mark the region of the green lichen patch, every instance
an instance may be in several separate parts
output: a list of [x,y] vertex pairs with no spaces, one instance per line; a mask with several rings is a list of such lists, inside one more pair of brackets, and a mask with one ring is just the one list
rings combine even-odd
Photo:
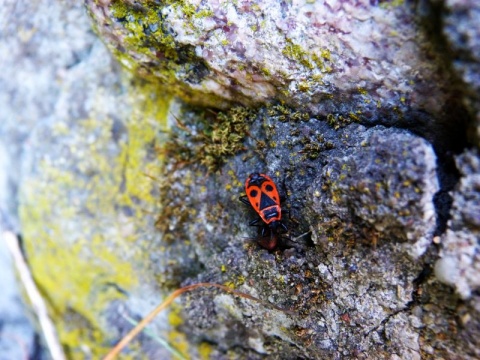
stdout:
[[133,5],[125,1],[117,0],[111,2],[110,7],[114,20],[121,25],[124,31],[124,45],[128,49],[130,47],[135,50],[146,55],[151,55],[156,51],[161,51],[163,56],[167,59],[177,61],[178,55],[172,35],[162,29],[161,11],[164,5],[159,5],[151,4],[145,5],[137,4]]
[[153,82],[159,81],[167,87],[169,92],[187,98],[194,96],[182,82],[197,84],[209,73],[208,67],[204,61],[196,56],[194,48],[184,44],[177,44],[172,33],[165,25],[164,17],[168,16],[163,11],[167,5],[184,12],[186,18],[191,20],[195,18],[209,16],[210,12],[206,10],[200,13],[195,12],[195,7],[181,1],[175,1],[157,2],[153,1],[141,2],[134,2],[119,0],[114,0],[107,4],[91,9],[91,15],[97,22],[96,30],[107,39],[116,39],[107,42],[112,52],[122,65],[144,78]]
[[316,69],[320,70],[323,73],[327,73],[331,72],[331,68],[328,64],[331,60],[331,52],[327,49],[322,49],[317,53],[313,52],[313,53],[299,45],[300,44],[295,44],[292,40],[287,38],[286,40],[286,44],[281,53],[286,57],[298,63],[310,71]]

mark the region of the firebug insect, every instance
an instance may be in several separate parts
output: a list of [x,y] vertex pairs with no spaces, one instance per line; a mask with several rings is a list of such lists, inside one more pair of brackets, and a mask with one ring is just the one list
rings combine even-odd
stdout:
[[[260,218],[252,220],[248,225],[257,225],[262,220],[264,224],[262,231],[262,239],[258,242],[263,247],[269,250],[273,250],[277,246],[278,236],[278,231],[281,227],[285,232],[289,230],[282,221],[281,197],[274,182],[268,175],[257,173],[250,174],[245,183],[245,187],[246,195],[240,197],[240,201],[251,206],[256,211]],[[270,237],[265,237],[268,228],[270,231]]]

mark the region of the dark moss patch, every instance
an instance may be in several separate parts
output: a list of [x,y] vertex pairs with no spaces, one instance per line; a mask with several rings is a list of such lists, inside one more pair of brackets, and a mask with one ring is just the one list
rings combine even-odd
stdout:
[[283,104],[276,104],[268,107],[268,115],[276,120],[284,122],[291,121],[297,122],[298,121],[307,121],[310,119],[310,115],[306,112],[301,111],[299,110],[295,110]]
[[249,121],[247,121],[253,117],[254,111],[239,106],[232,108],[225,112],[208,109],[194,110],[189,113],[185,112],[186,116],[181,119],[177,117],[177,125],[172,131],[171,136],[162,149],[167,155],[168,159],[173,162],[175,166],[180,166],[188,164],[197,164],[205,167],[209,172],[213,172],[217,171],[227,158],[236,154],[244,149],[243,142],[248,133]]

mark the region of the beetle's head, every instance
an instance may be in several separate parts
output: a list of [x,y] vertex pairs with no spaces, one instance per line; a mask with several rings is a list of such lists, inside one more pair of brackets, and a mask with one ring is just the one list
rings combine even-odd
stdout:
[[248,183],[254,185],[259,185],[266,179],[259,173],[253,173],[249,175]]

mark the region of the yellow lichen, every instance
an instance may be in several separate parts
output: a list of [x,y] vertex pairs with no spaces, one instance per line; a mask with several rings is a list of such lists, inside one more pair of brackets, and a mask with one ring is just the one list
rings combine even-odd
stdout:
[[[133,292],[141,277],[145,280],[149,261],[148,252],[132,252],[132,246],[142,246],[142,235],[149,226],[145,211],[156,207],[157,198],[152,195],[156,186],[154,179],[160,168],[159,159],[149,159],[147,152],[160,128],[164,128],[169,100],[163,99],[149,87],[132,89],[131,101],[137,104],[125,126],[125,137],[117,140],[119,152],[113,154],[110,150],[115,142],[112,138],[113,119],[95,117],[95,110],[104,106],[101,100],[93,104],[92,117],[75,121],[74,129],[66,131],[65,126],[55,126],[54,137],[71,137],[69,141],[63,139],[70,166],[65,166],[65,161],[57,161],[46,158],[37,165],[39,175],[26,179],[22,188],[22,199],[19,210],[29,262],[36,281],[49,300],[52,316],[58,328],[60,340],[72,358],[84,358],[87,353],[98,359],[108,351],[108,340],[113,335],[106,333],[101,316],[113,300],[125,298],[124,291]],[[128,216],[117,210],[122,208],[130,208]]]
[[203,342],[199,345],[198,352],[200,356],[200,359],[205,360],[209,360],[211,357],[212,350],[212,346],[208,343],[207,342]]
[[368,91],[364,88],[358,87],[360,88],[357,88],[358,93],[360,93],[362,95],[368,95]]
[[189,353],[189,343],[187,337],[184,333],[174,330],[168,332],[168,340],[171,345],[180,352],[180,353],[185,355]]

